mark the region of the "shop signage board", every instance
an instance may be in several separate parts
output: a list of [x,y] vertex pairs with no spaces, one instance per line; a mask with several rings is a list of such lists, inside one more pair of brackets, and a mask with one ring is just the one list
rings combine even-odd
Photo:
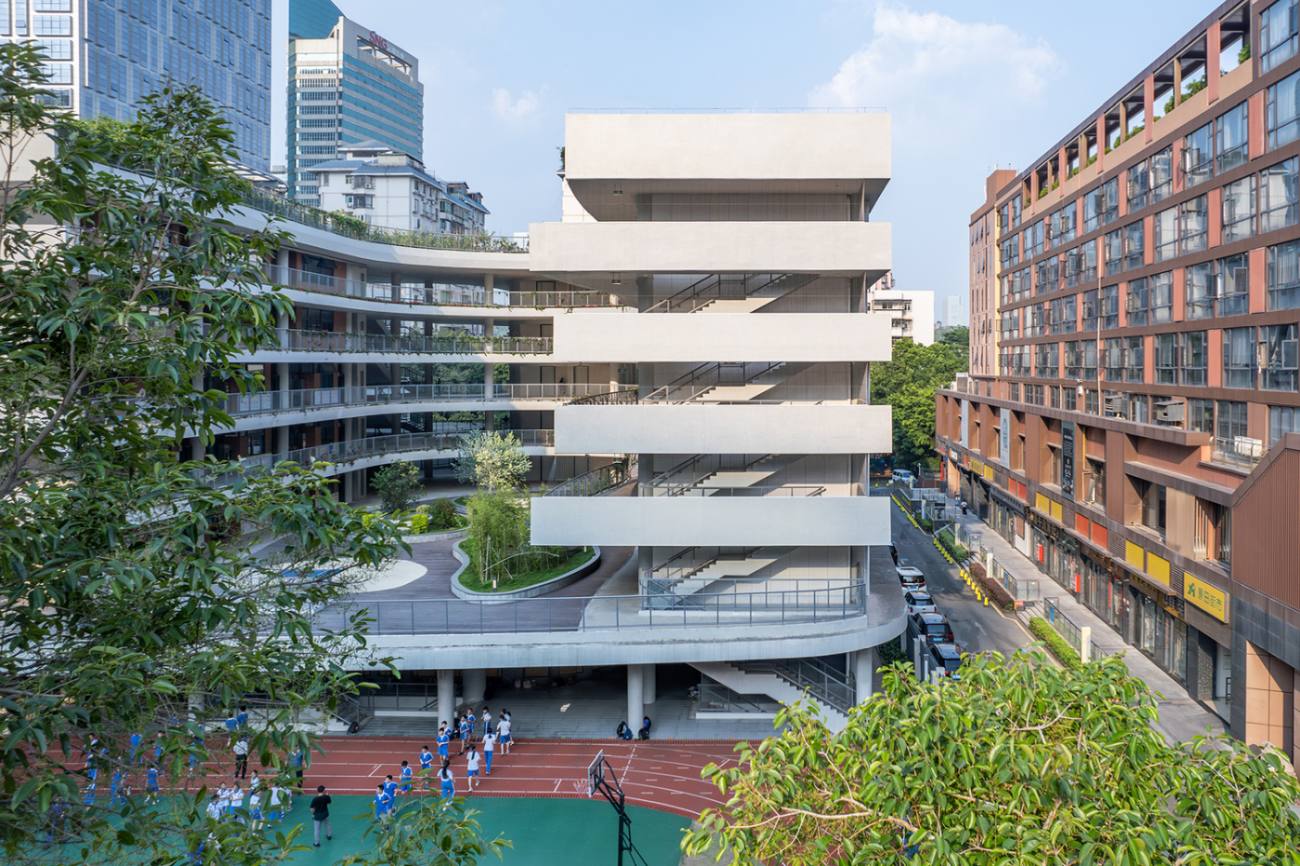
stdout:
[[1074,494],[1075,454],[1075,424],[1071,422],[1062,422],[1061,469],[1060,486],[1063,494],[1068,498],[1072,498]]
[[1186,602],[1198,608],[1221,622],[1228,623],[1229,598],[1228,594],[1209,583],[1199,579],[1189,573],[1184,572],[1184,595]]

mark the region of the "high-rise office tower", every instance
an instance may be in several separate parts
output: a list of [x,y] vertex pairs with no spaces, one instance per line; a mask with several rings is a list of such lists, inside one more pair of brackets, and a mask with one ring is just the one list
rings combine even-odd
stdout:
[[375,142],[422,160],[423,87],[418,78],[418,60],[377,33],[349,19],[329,0],[290,0],[287,121],[287,179],[291,195],[304,202],[319,206],[319,192],[312,166],[338,158],[340,145]]
[[197,0],[177,0],[129,4],[110,0],[0,0],[0,41],[34,40],[49,59],[46,67],[55,101],[83,117],[130,118],[142,98],[169,81],[199,86],[207,97],[225,110],[243,163],[262,172],[270,168],[270,76],[271,0],[229,0],[219,4]]

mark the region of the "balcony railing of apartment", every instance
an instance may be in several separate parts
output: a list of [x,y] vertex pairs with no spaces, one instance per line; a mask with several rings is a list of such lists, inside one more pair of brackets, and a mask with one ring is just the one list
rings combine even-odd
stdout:
[[527,291],[493,289],[490,295],[486,287],[442,285],[432,286],[367,282],[283,267],[274,266],[267,269],[266,277],[269,281],[291,288],[345,297],[407,305],[422,304],[441,306],[548,308],[574,308],[613,307],[622,305],[617,297],[607,292],[578,289]]
[[[466,434],[460,432],[393,434],[357,439],[292,450],[285,455],[265,454],[245,458],[239,462],[244,470],[267,468],[286,461],[309,467],[318,462],[344,464],[371,457],[410,452],[433,451],[458,451]],[[554,432],[551,428],[502,431],[514,433],[523,447],[549,447],[554,445]]]
[[607,394],[612,386],[606,383],[545,384],[498,383],[489,387],[482,384],[415,384],[316,388],[266,391],[248,394],[232,394],[227,397],[225,410],[234,418],[322,408],[404,404],[437,401],[533,401],[566,402],[574,398]]
[[646,595],[616,595],[581,597],[540,597],[493,604],[455,599],[426,599],[370,602],[359,600],[331,606],[315,613],[312,620],[320,627],[338,629],[359,613],[370,616],[370,635],[535,633],[540,632],[603,632],[676,627],[711,629],[731,625],[774,625],[825,622],[862,617],[874,618],[866,602],[868,591],[863,582],[827,589],[740,593],[695,593],[692,606],[655,609]]
[[570,401],[568,405],[633,405],[639,403],[639,391],[635,388],[620,388],[609,392],[579,397]]
[[528,241],[527,237],[504,237],[481,233],[470,234],[409,232],[376,227],[353,218],[347,219],[266,191],[250,186],[243,195],[244,204],[261,212],[349,238],[391,245],[432,249],[502,253],[528,253]]
[[637,458],[633,455],[571,478],[546,491],[544,495],[570,497],[599,495],[618,488],[636,478]]
[[280,347],[264,346],[262,351],[299,351],[312,352],[426,354],[550,354],[553,350],[553,338],[521,336],[479,336],[456,331],[434,336],[377,334],[303,330],[285,330]]
[[1261,440],[1243,436],[1215,436],[1212,445],[1212,460],[1216,462],[1248,470],[1253,468],[1262,460],[1264,449]]
[[679,488],[670,493],[666,493],[660,495],[714,497],[761,497],[774,496],[797,497],[816,497],[827,493],[827,486],[805,484],[785,485],[720,486],[701,485]]

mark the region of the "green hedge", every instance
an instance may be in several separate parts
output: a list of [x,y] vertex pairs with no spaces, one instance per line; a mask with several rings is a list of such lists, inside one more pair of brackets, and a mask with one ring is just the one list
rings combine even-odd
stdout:
[[940,543],[952,558],[958,562],[962,562],[969,557],[969,552],[964,546],[957,542],[951,530],[946,528],[935,535],[936,540]]
[[1078,653],[1074,649],[1047,620],[1041,617],[1032,617],[1029,623],[1029,630],[1043,642],[1055,658],[1066,668],[1072,670],[1077,669],[1083,665]]

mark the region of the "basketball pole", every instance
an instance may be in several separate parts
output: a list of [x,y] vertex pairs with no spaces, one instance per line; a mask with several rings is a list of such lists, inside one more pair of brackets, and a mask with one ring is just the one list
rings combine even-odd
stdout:
[[625,866],[625,854],[630,855],[634,854],[635,848],[632,842],[631,819],[626,810],[624,793],[615,776],[607,772],[608,765],[601,752],[593,763],[595,766],[589,770],[589,781],[593,775],[595,779],[592,788],[603,796],[615,810],[619,819],[617,846],[617,866]]

